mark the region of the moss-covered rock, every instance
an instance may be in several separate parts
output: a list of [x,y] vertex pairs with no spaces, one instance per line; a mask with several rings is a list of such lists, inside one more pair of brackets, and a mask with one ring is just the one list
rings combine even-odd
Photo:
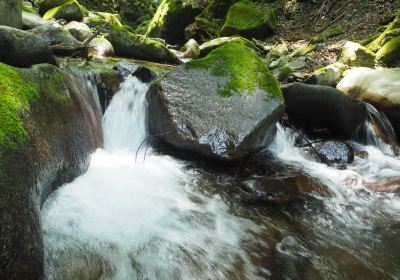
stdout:
[[0,25],[4,25],[16,28],[22,28],[22,8],[21,1],[9,0],[3,0],[1,1],[0,2]]
[[370,42],[367,46],[368,49],[375,53],[383,46],[395,37],[400,36],[400,12],[388,26],[380,33],[376,37],[375,39]]
[[157,62],[180,63],[178,59],[166,46],[166,45],[156,40],[151,39],[141,35],[131,32],[129,28],[125,28],[125,26],[120,27],[113,25],[109,25],[110,40],[114,48],[116,55],[124,57],[129,57]]
[[347,41],[349,42],[346,42],[342,49],[342,52],[339,58],[338,62],[348,65],[352,67],[368,67],[373,68],[375,63],[375,55],[368,49],[359,44],[353,42]]
[[171,44],[184,42],[185,38],[185,29],[190,23],[194,22],[196,16],[201,13],[205,6],[205,1],[199,0],[163,0],[159,6],[153,18],[149,24],[145,35],[148,37],[159,37],[164,39]]
[[201,45],[200,46],[200,56],[203,57],[207,55],[213,50],[223,45],[230,43],[239,43],[251,48],[255,45],[250,41],[246,39],[239,36],[234,36],[236,37],[222,37],[211,40],[206,42]]
[[389,66],[399,64],[400,60],[400,36],[399,36],[392,39],[380,48],[378,52],[376,54],[376,58],[378,61],[382,61],[384,63]]
[[64,19],[68,21],[82,21],[84,16],[88,15],[88,12],[85,7],[84,7],[74,0],[70,0],[70,1],[62,5],[53,8],[49,10],[43,15],[43,19],[44,19],[48,20],[53,18],[56,19]]
[[83,100],[90,103],[91,94],[78,85],[72,78],[54,66],[48,65],[38,65],[31,69],[18,69],[0,63],[0,225],[0,243],[1,247],[0,256],[0,279],[43,279],[43,250],[39,219],[40,208],[44,201],[54,188],[68,181],[81,174],[88,162],[88,154],[101,144],[100,116],[89,115],[84,108]]
[[56,65],[56,62],[50,49],[46,42],[41,38],[31,33],[10,27],[4,26],[0,26],[0,61],[12,65],[19,67],[27,67],[34,64],[43,63],[48,63]]
[[277,19],[276,9],[267,5],[258,6],[254,3],[248,0],[244,0],[236,3],[230,7],[227,16],[225,23],[220,32],[221,36],[240,35],[247,38],[253,38],[262,39],[268,36],[276,29]]
[[179,149],[219,160],[233,160],[243,157],[264,147],[273,139],[275,132],[275,125],[282,115],[284,108],[283,98],[277,82],[264,63],[253,50],[241,44],[235,43],[230,43],[217,48],[204,58],[192,61],[177,67],[163,78],[159,84],[154,84],[150,89],[148,94],[149,114],[149,128],[151,134],[161,135],[163,141]]
[[330,29],[326,30],[319,34],[318,34],[311,38],[310,43],[313,44],[320,43],[325,41],[330,38],[343,34],[344,32],[343,28],[341,26],[337,26]]
[[348,70],[349,66],[338,62],[316,70],[306,81],[306,83],[310,84],[314,84],[327,86],[336,87],[337,84],[345,71]]

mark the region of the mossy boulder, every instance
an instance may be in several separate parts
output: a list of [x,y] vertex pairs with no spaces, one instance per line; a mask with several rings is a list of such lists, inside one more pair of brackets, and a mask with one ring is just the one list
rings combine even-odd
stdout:
[[266,67],[264,63],[253,50],[241,44],[235,43],[230,43],[216,49],[204,58],[192,61],[177,67],[159,82],[151,86],[147,95],[148,100],[149,116],[148,122],[150,134],[159,135],[163,142],[194,155],[199,155],[218,160],[237,160],[263,148],[275,137],[276,123],[282,116],[284,109],[284,103],[278,83]]
[[109,28],[110,40],[114,48],[116,55],[123,57],[128,57],[145,60],[157,62],[180,63],[178,58],[167,48],[165,44],[156,40],[151,39],[141,35],[131,32],[129,28],[125,28],[125,26],[119,27],[114,25],[110,25]]
[[348,71],[344,78],[340,82],[337,86],[337,88],[353,98],[360,99],[372,104],[385,113],[393,126],[397,135],[398,139],[400,139],[400,68],[382,69],[356,68]]
[[342,52],[339,58],[338,62],[348,65],[352,67],[368,67],[373,68],[375,63],[375,54],[365,47],[357,43],[348,41],[349,42],[346,42],[342,49]]
[[225,23],[221,30],[220,35],[223,36],[240,35],[246,38],[264,39],[275,30],[277,22],[277,16],[276,9],[268,5],[258,5],[248,0],[244,0],[236,3],[230,7],[227,16]]
[[398,65],[400,65],[400,36],[399,36],[392,39],[384,45],[379,50],[376,54],[376,58],[377,60],[382,62],[389,66]]
[[49,10],[43,15],[43,19],[49,20],[50,19],[64,19],[68,21],[82,21],[84,17],[84,16],[88,15],[88,12],[85,7],[84,7],[74,0],[72,0],[60,6],[58,6]]
[[205,1],[199,0],[163,0],[159,6],[155,14],[149,24],[145,35],[148,37],[159,37],[165,39],[169,44],[182,43],[185,39],[185,28],[195,20],[195,17],[201,13],[205,6]]
[[303,83],[293,83],[282,87],[283,95],[285,99],[286,107],[286,111],[291,120],[297,125],[311,132],[316,128],[327,129],[335,138],[344,139],[350,139],[358,128],[364,123],[367,118],[367,110],[362,102],[351,98],[340,91],[334,88],[326,86],[302,84]]
[[233,37],[224,37],[216,38],[212,40],[206,42],[201,45],[200,46],[200,56],[203,57],[207,55],[213,50],[223,45],[230,43],[239,43],[251,48],[255,45],[250,41],[246,39],[239,36],[235,36]]
[[85,90],[85,84],[78,83],[73,78],[52,65],[37,65],[30,69],[19,69],[0,63],[0,225],[0,279],[43,279],[43,249],[39,218],[41,206],[53,189],[81,174],[87,166],[89,154],[101,144],[100,115],[89,114],[85,106],[95,106],[91,93]]
[[44,63],[48,63],[56,65],[55,59],[47,43],[40,37],[25,31],[5,26],[0,26],[0,61],[18,67],[27,67],[34,64]]
[[0,3],[0,25],[10,26],[11,27],[18,28],[22,28],[22,6],[21,1],[11,0],[1,0]]

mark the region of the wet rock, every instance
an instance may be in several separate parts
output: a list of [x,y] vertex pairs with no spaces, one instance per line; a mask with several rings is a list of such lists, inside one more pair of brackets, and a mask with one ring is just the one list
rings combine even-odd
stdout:
[[18,69],[0,63],[0,87],[2,124],[0,128],[0,225],[0,243],[1,247],[0,260],[0,279],[43,279],[43,249],[39,218],[41,206],[52,190],[62,184],[70,181],[83,172],[88,164],[89,154],[102,144],[100,113],[91,110],[95,107],[93,97],[84,84],[77,83],[73,77],[51,65],[37,65],[30,69]]
[[386,69],[379,69],[375,70],[367,68],[356,68],[347,72],[347,75],[341,80],[337,87],[341,91],[354,98],[360,99],[372,104],[378,109],[386,114],[396,133],[399,140],[400,134],[400,68]]
[[368,67],[373,68],[375,63],[375,54],[363,46],[359,44],[353,42],[347,41],[349,42],[346,42],[342,49],[342,52],[338,60],[338,62],[348,65],[352,67]]
[[194,21],[196,16],[204,9],[204,1],[190,0],[163,0],[159,6],[157,11],[154,15],[147,28],[146,37],[159,37],[165,39],[170,44],[175,44],[184,42],[185,38],[185,28]]
[[396,178],[393,178],[395,179],[384,181],[385,182],[367,183],[365,184],[367,189],[368,189],[375,192],[388,193],[394,193],[398,195],[400,195],[400,180]]
[[326,86],[310,85],[299,83],[293,83],[282,87],[286,105],[286,111],[293,122],[297,125],[303,127],[307,130],[314,129],[315,127],[322,128],[326,128],[331,132],[332,136],[349,139],[358,127],[364,123],[368,116],[367,110],[362,102],[351,98],[336,89]]
[[110,40],[113,46],[115,51],[118,56],[127,57],[157,62],[163,62],[179,64],[180,62],[178,58],[166,47],[166,45],[160,42],[135,33],[131,32],[123,27],[118,27],[114,25],[109,28]]
[[275,125],[282,115],[284,106],[282,97],[277,82],[272,76],[261,59],[249,48],[240,44],[228,44],[216,49],[203,59],[195,60],[175,68],[171,73],[166,75],[160,82],[151,86],[147,95],[149,115],[148,121],[150,134],[159,136],[162,141],[182,150],[220,160],[233,160],[243,157],[264,147],[273,139],[276,127]]
[[85,24],[80,22],[72,21],[63,27],[63,29],[69,31],[71,35],[75,37],[78,40],[82,42],[83,42],[87,39],[93,36],[93,33],[89,27]]
[[89,42],[88,47],[87,45],[89,54],[104,57],[114,56],[114,49],[112,45],[106,38],[98,36]]
[[344,142],[340,141],[325,141],[313,144],[313,149],[309,150],[312,152],[315,152],[317,157],[324,163],[329,164],[351,164],[354,160],[354,155],[353,148],[348,144]]
[[41,38],[28,32],[5,26],[0,26],[0,61],[18,67],[27,67],[36,64],[42,63],[57,64],[49,47],[45,41]]
[[9,0],[3,0],[1,1],[0,2],[0,25],[10,26],[11,27],[18,28],[22,28],[22,15],[21,4],[19,1]]
[[223,36],[240,35],[246,38],[250,38],[263,39],[275,30],[277,22],[277,17],[276,10],[268,5],[258,6],[254,3],[247,0],[243,0],[234,4],[229,8],[226,20],[219,35]]
[[132,75],[136,77],[140,80],[145,83],[153,81],[157,76],[157,74],[151,70],[149,68],[132,63],[121,61],[123,62],[119,62],[112,68],[114,69],[118,72],[124,77],[129,76],[127,75]]

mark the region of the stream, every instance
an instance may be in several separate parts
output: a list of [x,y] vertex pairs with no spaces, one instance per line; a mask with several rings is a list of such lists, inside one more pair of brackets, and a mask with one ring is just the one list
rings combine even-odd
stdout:
[[299,168],[306,174],[323,182],[333,195],[326,197],[316,195],[295,207],[284,207],[264,213],[230,200],[223,195],[202,190],[201,176],[188,162],[158,153],[145,145],[137,152],[142,142],[148,135],[146,121],[146,94],[148,86],[130,75],[122,84],[118,93],[114,96],[103,117],[104,148],[96,151],[92,156],[88,171],[70,183],[61,187],[49,197],[42,209],[41,221],[44,238],[46,279],[226,279],[400,279],[400,198],[393,194],[382,194],[368,191],[364,185],[400,179],[400,160],[391,153],[391,149],[382,144],[376,146],[359,144],[369,155],[364,158],[357,157],[347,169],[341,170],[307,159],[302,150],[294,147],[294,132],[278,124],[277,135],[268,152],[282,163]]

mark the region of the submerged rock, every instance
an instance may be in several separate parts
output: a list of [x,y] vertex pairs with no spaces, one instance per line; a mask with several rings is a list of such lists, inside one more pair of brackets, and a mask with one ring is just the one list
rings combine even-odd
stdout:
[[315,152],[317,157],[324,163],[329,164],[351,164],[354,160],[354,153],[352,147],[348,144],[344,142],[340,141],[324,141],[313,144],[313,148],[310,152]]
[[40,209],[44,201],[55,188],[81,174],[87,166],[89,154],[102,144],[100,115],[92,108],[96,108],[91,94],[84,84],[77,83],[73,78],[52,65],[38,65],[30,69],[18,69],[0,63],[0,113],[2,117],[0,128],[0,241],[1,248],[0,259],[0,279],[43,279],[43,250],[39,219]]
[[55,59],[50,49],[45,40],[35,35],[25,31],[5,26],[0,26],[0,61],[18,67],[27,67],[34,64],[47,63],[56,65]]
[[148,121],[150,134],[156,135],[165,142],[179,149],[219,160],[233,160],[243,157],[264,147],[272,140],[275,134],[275,125],[282,115],[284,108],[284,102],[276,80],[273,77],[257,54],[248,47],[236,43],[225,45],[216,49],[203,59],[193,61],[178,67],[168,74],[158,83],[151,86],[147,95],[149,115]]
[[241,35],[246,38],[250,38],[263,39],[269,35],[275,30],[277,22],[277,17],[276,10],[268,5],[258,6],[254,3],[248,0],[243,0],[234,4],[229,8],[225,23],[220,33],[221,36]]
[[356,68],[347,72],[347,75],[343,78],[337,86],[338,89],[350,96],[354,98],[361,99],[370,103],[385,113],[395,130],[398,138],[400,137],[400,68],[374,70],[367,68]]
[[357,128],[364,123],[368,116],[367,111],[364,104],[360,101],[347,96],[343,93],[331,87],[315,85],[310,85],[299,83],[295,83],[282,87],[286,105],[286,111],[293,122],[298,125],[307,129],[322,128],[328,129],[331,133],[335,137],[348,139],[352,137]]
[[3,0],[1,1],[0,2],[0,25],[10,26],[11,27],[18,28],[22,28],[22,7],[20,2],[19,1],[11,0]]

